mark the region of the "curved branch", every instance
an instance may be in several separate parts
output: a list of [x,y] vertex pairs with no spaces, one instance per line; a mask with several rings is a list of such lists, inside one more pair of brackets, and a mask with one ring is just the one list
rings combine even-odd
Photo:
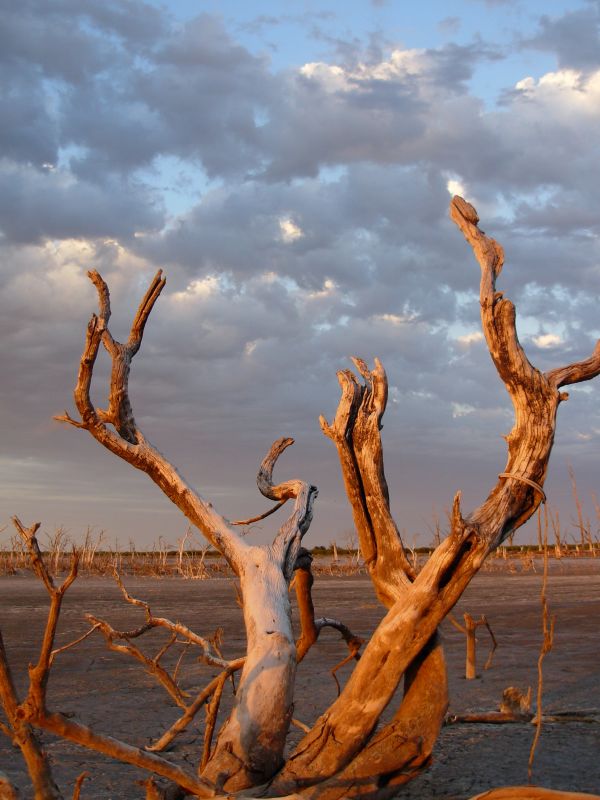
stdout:
[[[501,270],[504,254],[500,245],[481,231],[477,225],[479,219],[474,207],[459,197],[454,197],[450,205],[450,215],[471,246],[481,268],[480,304],[483,330],[493,362],[510,395],[515,411],[515,421],[513,429],[507,438],[508,456],[506,466],[500,475],[498,483],[481,506],[469,516],[469,521],[479,526],[481,538],[486,542],[482,551],[483,557],[526,521],[535,511],[543,498],[543,488],[556,425],[556,413],[559,403],[566,397],[557,391],[560,380],[567,377],[564,369],[544,375],[529,362],[518,340],[515,324],[515,309],[512,303],[495,290],[495,281]],[[576,380],[577,369],[571,369],[568,377]]]
[[546,373],[546,378],[551,385],[558,389],[562,386],[585,381],[592,379],[600,374],[600,340],[598,340],[592,354],[588,359],[570,364],[560,368],[557,368]]
[[275,506],[259,515],[247,519],[241,520],[230,521],[230,525],[239,526],[247,526],[262,520],[266,518],[274,513],[286,503],[289,498],[284,498],[278,502]]
[[302,538],[309,529],[312,518],[312,506],[318,494],[317,488],[297,478],[274,485],[272,476],[275,465],[279,457],[295,441],[289,437],[282,437],[274,442],[261,464],[257,476],[257,484],[260,491],[264,496],[282,503],[291,498],[295,498],[294,510],[289,518],[281,527],[271,547],[272,556],[281,564],[285,576],[288,582],[291,578]]
[[272,444],[267,454],[261,463],[257,476],[257,484],[260,492],[269,499],[279,501],[297,497],[302,481],[294,480],[274,485],[272,478],[273,470],[278,459],[283,452],[290,446],[294,444],[294,439],[290,437],[281,437]]
[[[187,483],[168,460],[148,442],[135,422],[129,398],[128,385],[131,360],[139,350],[148,317],[165,284],[161,271],[155,275],[136,313],[127,343],[121,344],[113,339],[108,328],[110,316],[110,296],[108,287],[97,271],[87,273],[98,294],[99,315],[93,314],[88,326],[84,350],[80,361],[74,399],[82,421],[74,420],[67,414],[54,418],[85,429],[101,444],[113,453],[148,475],[167,496],[225,557],[237,574],[248,547],[222,516]],[[112,363],[108,408],[104,410],[96,409],[91,400],[90,391],[94,368],[101,341],[109,353]]]

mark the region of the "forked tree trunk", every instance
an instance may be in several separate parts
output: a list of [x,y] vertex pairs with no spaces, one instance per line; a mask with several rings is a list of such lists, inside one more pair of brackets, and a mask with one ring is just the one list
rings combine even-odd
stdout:
[[[515,424],[508,438],[508,462],[485,502],[471,514],[462,517],[459,493],[454,499],[449,536],[439,544],[419,574],[415,576],[390,510],[380,431],[387,400],[387,377],[379,361],[371,371],[363,361],[354,358],[362,383],[348,370],[338,373],[342,394],[333,423],[321,419],[322,430],[335,443],[363,554],[376,594],[388,611],[369,642],[339,698],[322,714],[284,763],[284,746],[292,711],[296,655],[290,622],[288,587],[303,535],[309,527],[315,488],[299,480],[273,486],[271,478],[275,461],[291,440],[276,441],[259,472],[259,489],[272,500],[294,499],[294,511],[270,546],[250,546],[222,516],[181,478],[175,469],[145,438],[135,422],[128,397],[130,361],[139,349],[146,320],[165,283],[159,272],[138,310],[127,344],[115,342],[108,330],[110,307],[108,289],[98,273],[89,273],[98,293],[100,312],[90,322],[75,393],[80,422],[66,414],[59,419],[89,431],[101,444],[148,475],[223,555],[240,578],[248,643],[247,659],[232,712],[201,775],[218,792],[249,790],[270,780],[270,784],[246,795],[337,800],[354,797],[387,798],[427,764],[447,707],[446,667],[437,629],[488,555],[532,515],[544,497],[543,487],[554,437],[557,407],[567,396],[559,387],[592,378],[600,372],[600,342],[589,359],[542,374],[530,364],[517,339],[514,306],[494,287],[503,265],[503,249],[478,228],[474,207],[455,196],[450,214],[472,247],[481,267],[480,301],[483,332],[493,361],[514,405]],[[92,372],[101,342],[114,362],[107,410],[96,409],[89,398]],[[379,718],[404,678],[404,697],[391,721],[377,729]],[[301,642],[301,657],[316,635],[309,623]]]

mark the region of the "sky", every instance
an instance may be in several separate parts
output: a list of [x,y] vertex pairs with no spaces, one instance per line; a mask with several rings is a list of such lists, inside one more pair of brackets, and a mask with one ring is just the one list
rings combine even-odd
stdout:
[[[62,525],[77,542],[89,528],[111,545],[145,547],[182,538],[188,523],[148,478],[106,451],[86,433],[53,421],[52,415],[73,410],[72,393],[88,320],[97,303],[86,270],[97,268],[111,287],[113,336],[123,340],[146,285],[159,267],[168,277],[131,370],[131,396],[136,420],[147,438],[229,519],[249,518],[270,506],[255,488],[256,469],[274,439],[290,435],[297,441],[276,466],[275,480],[301,478],[320,487],[307,545],[350,541],[352,525],[333,444],[320,433],[318,416],[333,417],[339,394],[336,375],[352,355],[383,360],[391,388],[382,437],[393,511],[407,544],[430,544],[436,515],[444,527],[454,492],[462,489],[465,512],[481,503],[506,463],[505,436],[513,425],[510,401],[492,366],[479,328],[478,265],[459,231],[448,221],[448,203],[455,192],[477,205],[483,229],[503,244],[507,259],[498,287],[517,304],[519,338],[533,364],[544,370],[588,357],[600,332],[600,2],[596,0],[462,0],[306,2],[187,0],[0,0],[0,281],[1,373],[0,546],[10,541],[10,515],[41,523],[46,536]],[[595,519],[593,494],[599,485],[600,385],[572,386],[569,402],[562,405],[546,489],[550,506],[560,513],[565,535],[575,535],[568,467],[573,465],[586,514]],[[283,510],[248,533],[265,542],[286,514]],[[102,406],[106,393],[107,362],[99,362],[93,397]],[[530,526],[517,542],[536,538]]]

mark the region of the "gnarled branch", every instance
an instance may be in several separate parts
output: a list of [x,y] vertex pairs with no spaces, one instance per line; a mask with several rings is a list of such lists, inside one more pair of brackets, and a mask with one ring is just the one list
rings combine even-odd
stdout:
[[[592,374],[596,368],[595,362],[582,367],[580,363],[548,377],[531,365],[517,339],[514,305],[495,290],[505,257],[501,246],[477,228],[478,218],[475,209],[459,197],[452,199],[450,214],[472,247],[481,267],[480,298],[482,325],[492,360],[512,399],[516,422],[508,438],[508,459],[503,474],[483,505],[463,519],[457,494],[453,507],[450,536],[438,546],[413,583],[407,585],[409,576],[399,553],[386,575],[405,576],[385,583],[378,593],[384,601],[396,600],[365,649],[342,693],[299,744],[272,785],[272,792],[286,791],[339,776],[350,767],[367,740],[398,682],[431,639],[443,617],[450,611],[488,554],[533,514],[540,502],[555,430],[557,407],[566,396],[559,393],[556,385],[568,375],[569,379]],[[368,384],[361,390],[353,376],[341,372],[342,399],[333,426],[320,419],[324,431],[337,446],[359,533],[367,544],[366,552],[372,561],[380,545],[375,526],[369,527],[369,521],[378,518],[369,505],[370,496],[365,487],[377,471],[358,459],[365,441],[371,461],[381,465],[379,427],[386,394],[361,362],[354,361]],[[370,481],[380,500],[387,497],[383,478]],[[384,380],[386,375],[377,369],[377,380]]]

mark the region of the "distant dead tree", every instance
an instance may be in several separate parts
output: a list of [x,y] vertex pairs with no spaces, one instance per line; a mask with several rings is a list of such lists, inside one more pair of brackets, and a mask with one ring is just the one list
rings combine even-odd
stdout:
[[[388,612],[366,645],[339,697],[312,723],[298,745],[287,756],[284,750],[292,715],[298,655],[291,626],[288,588],[299,559],[305,573],[311,568],[300,547],[310,524],[317,488],[299,479],[275,483],[272,476],[276,461],[293,440],[276,440],[259,468],[257,485],[264,496],[278,503],[291,499],[294,508],[270,545],[254,545],[181,477],[174,466],[149,442],[136,423],[129,398],[128,382],[132,359],[139,350],[147,319],[166,282],[159,271],[137,311],[127,343],[116,342],[109,330],[110,306],[109,289],[97,271],[88,273],[98,293],[99,311],[90,321],[74,394],[78,420],[66,413],[58,419],[85,430],[111,452],[147,474],[222,555],[239,578],[247,640],[247,651],[232,710],[209,753],[199,757],[199,776],[168,764],[168,760],[124,746],[112,755],[170,779],[189,794],[201,797],[259,797],[331,800],[390,797],[427,765],[448,705],[446,666],[438,629],[488,555],[528,520],[545,498],[543,487],[555,432],[557,407],[568,398],[560,387],[591,379],[600,373],[600,341],[589,359],[542,373],[530,363],[517,338],[514,305],[495,288],[504,260],[503,248],[479,229],[476,209],[458,196],[451,201],[450,215],[473,249],[481,268],[480,301],[483,330],[492,360],[513,402],[516,422],[507,438],[509,459],[489,495],[477,509],[463,517],[457,492],[450,516],[450,531],[416,575],[391,514],[380,432],[388,394],[387,375],[378,359],[371,370],[363,360],[353,359],[359,377],[347,369],[337,373],[342,394],[333,421],[320,420],[323,432],[336,446],[360,544],[375,593]],[[45,708],[44,692],[39,692],[13,712],[26,737],[33,728],[44,728],[92,749],[106,747],[106,739]],[[95,408],[90,393],[93,371],[101,344],[113,359],[107,408]],[[317,625],[309,596],[312,582],[306,575],[295,587],[303,593],[302,651],[316,640]],[[490,798],[555,797],[547,790],[514,788],[484,795]],[[404,678],[404,694],[392,718],[379,726],[380,717]],[[157,797],[155,786],[149,781],[148,796]]]
[[485,626],[489,634],[491,641],[490,649],[483,670],[490,669],[497,644],[494,634],[485,615],[481,615],[478,620],[474,619],[470,613],[466,612],[463,614],[464,624],[463,626],[449,613],[448,618],[453,626],[466,636],[465,679],[472,680],[477,677],[476,666],[476,632],[478,627]]

